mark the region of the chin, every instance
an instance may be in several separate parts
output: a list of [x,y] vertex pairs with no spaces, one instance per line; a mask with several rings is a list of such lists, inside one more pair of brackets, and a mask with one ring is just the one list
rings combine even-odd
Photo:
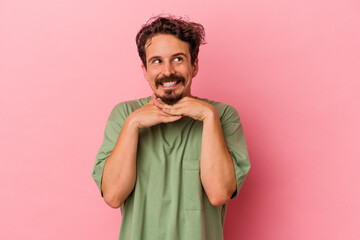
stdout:
[[176,103],[181,99],[183,98],[183,95],[182,94],[174,95],[169,95],[165,94],[165,95],[159,97],[165,104],[172,105]]

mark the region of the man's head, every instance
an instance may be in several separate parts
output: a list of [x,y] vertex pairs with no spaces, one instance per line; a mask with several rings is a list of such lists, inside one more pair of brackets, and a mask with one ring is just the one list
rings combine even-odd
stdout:
[[203,26],[197,23],[185,21],[179,18],[169,17],[154,17],[147,22],[137,34],[136,39],[139,55],[142,61],[142,66],[144,74],[155,94],[168,104],[173,104],[185,96],[190,96],[191,79],[196,76],[198,69],[198,60],[199,46],[204,43],[204,36],[205,34]]

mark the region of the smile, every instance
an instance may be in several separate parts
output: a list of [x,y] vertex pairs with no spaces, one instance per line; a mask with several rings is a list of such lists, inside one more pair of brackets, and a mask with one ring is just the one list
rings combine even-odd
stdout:
[[170,81],[172,82],[168,82],[160,83],[160,85],[161,87],[167,89],[172,88],[176,88],[179,84],[181,81]]

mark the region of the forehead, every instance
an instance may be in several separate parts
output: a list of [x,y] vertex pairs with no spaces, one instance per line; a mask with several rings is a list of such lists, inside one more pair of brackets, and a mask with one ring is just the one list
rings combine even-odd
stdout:
[[175,54],[180,53],[190,56],[189,48],[189,44],[177,38],[176,36],[168,34],[159,34],[154,36],[148,40],[147,41],[145,45],[146,55],[147,59],[148,59],[154,56],[165,57],[169,57]]

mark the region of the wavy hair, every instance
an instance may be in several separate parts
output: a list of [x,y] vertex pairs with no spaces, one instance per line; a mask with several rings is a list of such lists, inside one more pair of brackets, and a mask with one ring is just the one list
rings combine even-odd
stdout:
[[204,27],[200,24],[192,22],[185,20],[180,17],[170,16],[159,16],[161,15],[150,18],[146,24],[144,24],[136,36],[136,42],[139,56],[146,69],[147,68],[146,59],[146,51],[145,46],[148,40],[158,34],[170,34],[175,36],[179,39],[189,44],[189,50],[191,57],[191,64],[193,65],[198,56],[199,50],[199,46],[206,43],[205,40],[205,34]]

